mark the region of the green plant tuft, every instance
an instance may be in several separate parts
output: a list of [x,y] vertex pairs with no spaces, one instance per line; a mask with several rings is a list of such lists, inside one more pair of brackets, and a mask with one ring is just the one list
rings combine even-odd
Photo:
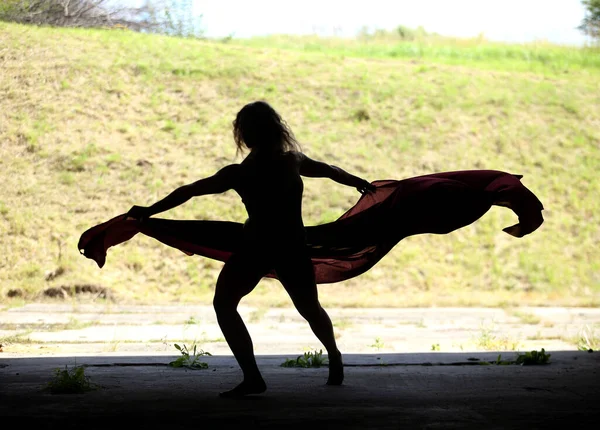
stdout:
[[89,380],[89,378],[85,375],[83,366],[77,366],[70,369],[66,366],[64,370],[59,368],[55,369],[54,379],[48,383],[47,387],[52,394],[80,394],[93,389],[93,387]]
[[178,344],[174,344],[174,347],[182,354],[177,359],[169,363],[169,366],[177,368],[185,367],[191,369],[204,369],[208,368],[208,364],[199,360],[203,356],[211,356],[210,353],[202,350],[198,350],[196,345],[193,346],[193,350],[190,352],[184,343],[182,347]]
[[535,350],[522,354],[518,354],[516,361],[516,364],[525,365],[534,365],[547,364],[552,354],[546,354],[546,353],[543,347],[539,352]]
[[318,368],[328,363],[326,359],[322,357],[323,352],[320,350],[318,351],[310,352],[305,352],[303,355],[299,356],[295,359],[286,359],[284,363],[281,364],[282,367],[289,367],[312,368]]

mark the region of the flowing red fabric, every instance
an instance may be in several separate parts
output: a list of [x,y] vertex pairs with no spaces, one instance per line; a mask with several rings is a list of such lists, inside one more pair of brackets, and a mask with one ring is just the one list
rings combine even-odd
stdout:
[[[516,237],[522,237],[534,231],[543,223],[542,204],[534,194],[521,183],[521,176],[493,170],[473,170],[437,173],[401,180],[381,180],[373,182],[376,191],[361,196],[358,202],[338,219],[330,223],[306,227],[307,240],[318,284],[339,282],[360,275],[375,265],[404,237],[419,234],[446,234],[472,223],[482,216],[494,205],[510,208],[518,217],[519,223],[502,230]],[[83,255],[94,260],[100,268],[104,266],[108,248],[129,240],[139,232],[190,255],[194,254],[225,262],[240,246],[243,236],[243,224],[234,222],[206,220],[175,220],[151,218],[141,222],[123,214],[85,231],[79,240],[78,248]],[[266,276],[277,278],[276,272],[272,271]]]

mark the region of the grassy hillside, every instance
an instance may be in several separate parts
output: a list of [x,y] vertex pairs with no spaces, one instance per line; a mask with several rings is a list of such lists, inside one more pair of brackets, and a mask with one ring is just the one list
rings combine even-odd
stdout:
[[484,38],[456,39],[428,34],[418,35],[412,40],[401,39],[395,32],[381,32],[376,34],[359,36],[358,41],[345,38],[321,38],[317,36],[298,36],[280,35],[254,38],[236,41],[246,46],[279,48],[310,53],[324,53],[330,56],[397,59],[428,60],[439,64],[464,65],[481,69],[515,71],[528,71],[544,74],[568,73],[574,71],[600,69],[600,52],[598,48],[590,47],[578,49],[541,42],[518,45],[486,41]]
[[[323,41],[307,50],[297,39],[283,45],[279,38],[225,43],[150,36],[120,31],[60,30],[0,24],[0,239],[4,247],[0,259],[0,300],[9,303],[8,290],[20,288],[28,301],[48,287],[93,284],[113,289],[119,301],[158,302],[180,301],[209,303],[220,263],[186,255],[142,236],[111,250],[103,270],[77,253],[76,242],[85,229],[129,209],[134,204],[149,205],[176,187],[208,175],[236,160],[230,123],[244,103],[265,98],[277,108],[294,129],[308,155],[337,165],[369,179],[403,178],[434,172],[467,169],[497,169],[525,175],[522,182],[537,194],[544,204],[546,222],[538,232],[520,240],[500,231],[516,221],[513,213],[497,207],[471,226],[445,236],[427,235],[408,238],[369,273],[342,284],[319,287],[324,304],[348,306],[565,304],[592,305],[600,304],[600,202],[600,71],[597,51],[538,46],[538,58],[552,57],[553,61],[535,61],[535,67],[524,67],[523,54],[532,47],[507,46],[492,57],[476,55],[491,47],[448,45],[446,51],[458,50],[471,59],[447,61],[439,47],[414,58],[393,58],[355,43]],[[307,179],[304,210],[307,225],[334,220],[358,199],[357,191],[323,180]],[[243,206],[233,191],[221,195],[198,198],[162,216],[171,218],[245,220]],[[286,306],[291,303],[277,283],[264,281],[245,303]]]

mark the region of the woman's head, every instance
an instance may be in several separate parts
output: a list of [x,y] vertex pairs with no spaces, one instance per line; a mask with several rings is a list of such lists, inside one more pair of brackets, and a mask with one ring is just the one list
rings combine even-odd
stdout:
[[290,128],[277,112],[267,103],[263,101],[257,101],[246,105],[238,112],[233,124],[233,130],[234,138],[238,151],[242,151],[246,148],[253,149],[264,149],[282,151],[296,150],[300,148]]

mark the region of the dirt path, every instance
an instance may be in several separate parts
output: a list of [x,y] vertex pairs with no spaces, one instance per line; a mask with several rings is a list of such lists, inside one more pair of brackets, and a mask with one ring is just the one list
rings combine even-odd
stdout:
[[[557,350],[575,350],[584,342],[583,331],[589,336],[600,335],[600,309],[586,308],[526,308],[510,309],[488,308],[411,308],[407,309],[329,309],[335,327],[340,349],[345,353],[369,353],[491,351],[507,351],[536,349]],[[138,306],[47,304],[39,303],[0,311],[0,341],[3,345],[3,356],[44,356],[78,354],[175,354],[174,342],[193,344],[214,354],[231,354],[216,322],[213,308],[206,306]],[[266,309],[241,307],[240,311],[253,337],[256,354],[299,354],[306,350],[323,348],[304,321],[294,309]]]

